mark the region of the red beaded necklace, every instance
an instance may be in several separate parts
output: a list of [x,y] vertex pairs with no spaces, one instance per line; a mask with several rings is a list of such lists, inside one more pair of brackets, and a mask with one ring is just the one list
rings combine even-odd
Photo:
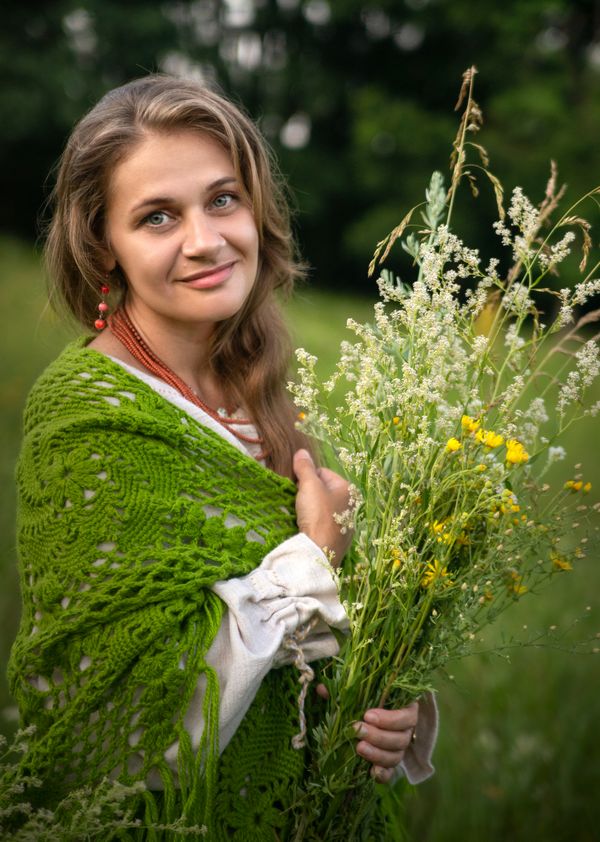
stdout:
[[[229,417],[221,414],[210,407],[171,369],[154,353],[144,340],[129,317],[125,310],[122,308],[115,311],[108,319],[108,323],[112,332],[135,359],[145,367],[148,371],[174,388],[185,398],[203,410],[224,427],[239,440],[251,444],[263,444],[262,438],[248,436],[235,429],[236,426],[250,424],[250,419]],[[257,458],[263,458],[265,454],[261,453]]]

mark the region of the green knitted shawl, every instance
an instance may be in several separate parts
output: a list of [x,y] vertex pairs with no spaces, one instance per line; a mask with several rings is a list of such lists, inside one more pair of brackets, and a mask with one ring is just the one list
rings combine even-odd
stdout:
[[[270,671],[229,747],[218,757],[219,680],[204,658],[220,625],[225,606],[209,588],[214,582],[245,574],[257,567],[266,553],[295,532],[293,483],[266,469],[210,429],[205,428],[113,361],[87,347],[83,338],[69,345],[35,384],[25,411],[23,447],[18,464],[18,544],[23,602],[22,622],[8,665],[11,689],[19,706],[23,725],[36,724],[37,734],[27,758],[27,770],[41,778],[54,798],[73,786],[96,783],[109,774],[127,783],[159,776],[164,794],[157,798],[146,792],[146,817],[169,820],[184,814],[189,824],[207,824],[210,840],[269,840],[285,838],[290,794],[304,767],[304,754],[291,748],[290,738],[297,729],[296,678],[291,668]],[[200,675],[207,679],[203,713],[206,725],[199,751],[194,751],[182,721]],[[163,753],[179,739],[178,775],[169,770]]]

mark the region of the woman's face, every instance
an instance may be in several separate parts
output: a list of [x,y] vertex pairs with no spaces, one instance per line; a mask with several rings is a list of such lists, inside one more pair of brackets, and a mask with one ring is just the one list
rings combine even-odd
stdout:
[[236,314],[244,304],[254,284],[258,266],[259,237],[251,209],[242,199],[242,192],[228,152],[210,136],[189,130],[166,134],[150,133],[114,171],[109,186],[106,216],[106,233],[109,252],[107,270],[118,264],[126,279],[128,308],[139,328],[148,332],[159,329],[209,336],[215,324]]

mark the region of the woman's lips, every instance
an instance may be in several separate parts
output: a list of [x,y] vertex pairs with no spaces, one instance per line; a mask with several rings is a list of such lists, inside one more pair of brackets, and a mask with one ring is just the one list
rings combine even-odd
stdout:
[[214,270],[200,273],[196,276],[192,276],[188,279],[182,279],[180,282],[185,284],[190,287],[196,289],[209,289],[218,286],[226,281],[231,276],[236,262],[234,261],[215,268]]

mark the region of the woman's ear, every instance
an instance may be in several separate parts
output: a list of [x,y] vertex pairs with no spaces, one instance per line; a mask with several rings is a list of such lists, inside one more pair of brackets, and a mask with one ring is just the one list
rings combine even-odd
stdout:
[[100,250],[100,258],[103,270],[107,273],[110,273],[116,268],[117,264],[116,260],[110,249],[106,247],[102,247]]

